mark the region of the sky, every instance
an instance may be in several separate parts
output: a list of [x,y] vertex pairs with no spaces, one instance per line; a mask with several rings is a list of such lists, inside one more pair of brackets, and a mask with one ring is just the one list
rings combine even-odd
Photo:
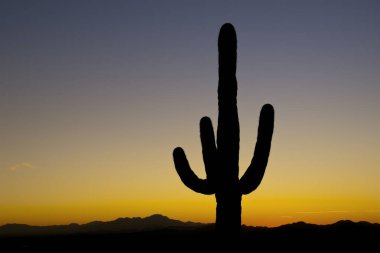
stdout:
[[84,223],[96,220],[108,221],[121,217],[142,217],[157,213],[185,221],[215,222],[215,197],[197,194],[183,185],[176,173],[172,159],[172,150],[178,146],[183,147],[194,171],[201,177],[205,177],[199,134],[199,119],[204,116],[210,116],[216,129],[217,121],[217,36],[222,23],[230,22],[235,26],[238,42],[237,74],[240,127],[240,176],[250,163],[256,139],[259,113],[262,104],[271,103],[275,109],[275,125],[270,156],[265,176],[257,190],[242,199],[242,222],[247,225],[274,226],[300,221],[322,224],[332,223],[344,219],[380,222],[380,81],[380,2],[375,0],[342,0],[298,1],[292,0],[228,1],[0,1],[0,224],[23,223],[38,225]]

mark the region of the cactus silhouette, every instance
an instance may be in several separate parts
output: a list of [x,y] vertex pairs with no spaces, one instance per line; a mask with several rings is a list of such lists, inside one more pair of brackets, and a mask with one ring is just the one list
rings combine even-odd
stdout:
[[174,149],[173,155],[175,167],[183,183],[189,188],[196,192],[204,194],[215,194],[217,203],[216,214],[216,231],[223,233],[234,234],[239,233],[241,226],[241,198],[243,194],[248,194],[256,189],[261,182],[266,168],[270,151],[274,122],[274,110],[271,104],[264,105],[261,110],[259,123],[257,140],[253,157],[251,163],[243,176],[239,180],[239,125],[237,105],[236,55],[237,45],[236,33],[234,28],[231,24],[227,23],[221,27],[218,40],[219,63],[218,103],[219,111],[218,120],[217,139],[215,143],[214,131],[210,118],[204,116],[200,122],[200,136],[201,140],[203,157],[207,178],[203,179],[198,178],[191,169],[185,154],[182,148],[178,147]]

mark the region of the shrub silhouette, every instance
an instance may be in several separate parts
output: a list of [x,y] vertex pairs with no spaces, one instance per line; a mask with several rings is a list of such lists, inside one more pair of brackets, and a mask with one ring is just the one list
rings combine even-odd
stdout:
[[217,203],[216,214],[216,231],[225,234],[238,234],[241,228],[241,200],[242,194],[248,194],[256,189],[259,185],[263,177],[268,160],[269,155],[274,124],[274,110],[271,104],[264,105],[261,110],[259,123],[257,140],[253,157],[250,165],[244,175],[239,179],[239,125],[237,105],[236,54],[237,44],[236,33],[232,24],[226,23],[221,27],[218,40],[219,62],[218,103],[219,108],[217,137],[216,144],[215,141],[214,132],[210,118],[204,116],[200,122],[200,136],[201,140],[203,157],[207,179],[199,179],[191,169],[184,152],[182,148],[178,147],[174,149],[173,155],[175,167],[183,183],[189,188],[196,192],[204,194],[215,194]]

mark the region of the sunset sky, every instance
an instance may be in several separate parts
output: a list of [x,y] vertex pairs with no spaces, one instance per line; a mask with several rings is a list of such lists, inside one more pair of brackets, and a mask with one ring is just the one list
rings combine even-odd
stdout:
[[201,178],[205,177],[199,134],[199,119],[209,115],[217,128],[217,36],[222,23],[230,22],[235,26],[238,42],[237,81],[241,138],[240,147],[240,176],[244,173],[251,160],[257,135],[259,111],[263,104],[270,103],[275,107],[275,124],[271,154],[264,179],[256,191],[243,197],[242,222],[247,225],[274,226],[298,221],[325,224],[344,219],[380,222],[380,0],[267,1],[94,1],[0,1],[0,225],[8,223],[24,223],[36,225],[83,223],[95,220],[111,220],[121,217],[142,217],[157,213],[185,221],[215,222],[215,197],[193,193],[179,179],[172,160],[172,151],[177,145],[184,148],[193,169]]

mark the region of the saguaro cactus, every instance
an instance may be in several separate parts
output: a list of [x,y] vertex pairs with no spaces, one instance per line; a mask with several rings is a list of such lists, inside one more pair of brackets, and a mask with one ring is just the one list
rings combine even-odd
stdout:
[[241,228],[241,198],[243,194],[248,194],[256,189],[259,185],[264,175],[270,151],[274,122],[274,108],[269,104],[264,105],[261,110],[259,123],[257,140],[253,157],[251,163],[243,176],[239,179],[238,173],[239,171],[239,125],[237,105],[236,54],[237,44],[236,33],[233,26],[227,23],[221,27],[218,40],[219,58],[219,71],[218,100],[219,112],[218,119],[217,140],[215,144],[214,132],[210,118],[203,117],[200,122],[200,136],[201,140],[203,157],[207,179],[199,179],[191,169],[184,152],[182,148],[178,147],[174,149],[173,155],[175,167],[183,183],[189,188],[196,192],[204,194],[215,194],[217,203],[216,214],[216,231],[224,233],[238,233]]

